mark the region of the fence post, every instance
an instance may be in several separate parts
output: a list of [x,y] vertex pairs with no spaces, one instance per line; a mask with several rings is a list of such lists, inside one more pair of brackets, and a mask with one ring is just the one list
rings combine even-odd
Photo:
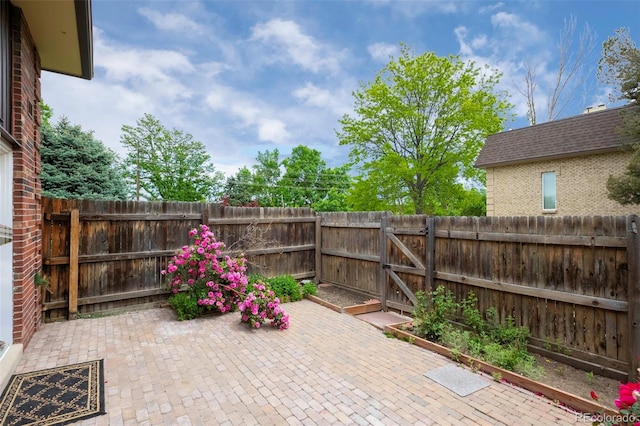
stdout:
[[640,353],[640,235],[638,234],[640,225],[640,218],[636,215],[631,215],[628,219],[628,240],[627,250],[628,274],[628,295],[629,353],[629,364],[628,381],[637,381]]
[[435,240],[435,219],[432,217],[426,217],[426,239],[425,280],[425,293],[430,293],[433,289],[434,284]]
[[315,226],[315,283],[320,285],[321,281],[322,259],[322,252],[321,254],[322,246],[322,242],[321,217],[316,211]]
[[387,283],[387,274],[386,270],[388,261],[387,256],[387,237],[386,232],[389,220],[388,217],[388,213],[385,212],[380,221],[380,256],[379,279],[379,288],[381,307],[382,311],[387,311],[387,292],[388,288]]
[[72,209],[70,213],[70,227],[69,260],[69,288],[68,286],[69,303],[68,312],[69,320],[74,320],[77,318],[78,300],[78,278],[79,274],[78,267],[79,243],[80,236],[79,215],[79,209]]

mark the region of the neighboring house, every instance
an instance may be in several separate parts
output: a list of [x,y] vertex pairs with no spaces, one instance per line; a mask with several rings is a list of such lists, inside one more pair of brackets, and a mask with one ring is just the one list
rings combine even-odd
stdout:
[[12,374],[24,348],[28,344],[41,320],[40,291],[35,284],[35,277],[41,267],[41,262],[40,157],[40,75],[42,69],[91,80],[93,72],[91,0],[0,0],[0,391]]
[[640,214],[640,206],[623,206],[608,198],[606,183],[610,175],[618,176],[624,173],[632,154],[621,149],[621,144],[631,140],[620,132],[623,125],[620,114],[626,107],[607,109],[603,108],[587,109],[584,114],[515,130],[511,130],[489,136],[477,159],[475,166],[486,170],[487,204],[487,216],[533,216],[550,214],[564,216]]

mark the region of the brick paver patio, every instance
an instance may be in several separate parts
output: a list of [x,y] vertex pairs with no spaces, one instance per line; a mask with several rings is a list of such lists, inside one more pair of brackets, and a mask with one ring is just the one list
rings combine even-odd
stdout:
[[404,342],[388,338],[376,328],[351,316],[342,315],[306,300],[282,305],[291,316],[291,329],[282,332],[272,329],[249,330],[240,324],[237,312],[178,323],[170,309],[154,309],[107,317],[42,325],[24,354],[16,372],[24,372],[101,358],[105,359],[106,415],[83,421],[87,425],[205,425],[356,424],[361,425],[426,424],[449,425],[524,425],[581,424],[576,416],[529,392],[491,381],[489,387],[462,398],[423,375],[428,371],[451,363],[447,359]]

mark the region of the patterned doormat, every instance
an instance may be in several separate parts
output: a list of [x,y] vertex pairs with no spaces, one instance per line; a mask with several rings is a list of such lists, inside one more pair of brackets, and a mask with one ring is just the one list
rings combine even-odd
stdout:
[[103,360],[96,360],[87,362],[28,373],[13,375],[10,380],[0,399],[0,425],[61,425],[104,414],[104,383]]

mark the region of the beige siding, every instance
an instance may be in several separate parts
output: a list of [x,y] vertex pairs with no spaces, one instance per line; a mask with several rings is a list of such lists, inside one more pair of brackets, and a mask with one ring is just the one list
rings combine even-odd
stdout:
[[[563,215],[615,215],[640,214],[640,206],[623,206],[608,198],[605,184],[610,175],[621,175],[625,170],[630,158],[629,153],[615,152],[588,156],[576,157],[514,165],[487,168],[487,216],[515,216],[548,214]],[[557,210],[553,213],[547,213],[542,211],[542,193],[541,176],[542,172],[556,172],[556,182]]]

